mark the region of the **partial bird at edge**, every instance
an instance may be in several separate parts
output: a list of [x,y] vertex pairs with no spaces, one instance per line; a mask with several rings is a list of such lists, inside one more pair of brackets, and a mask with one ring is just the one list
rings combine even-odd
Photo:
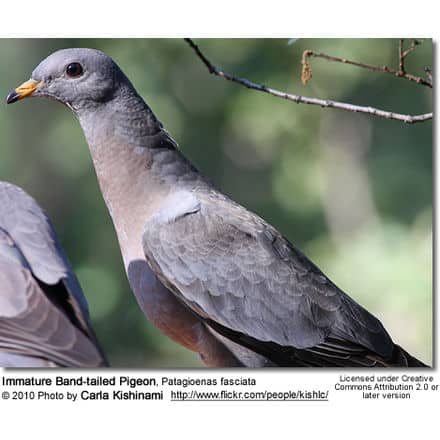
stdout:
[[0,367],[14,368],[19,367],[57,367],[90,368],[107,366],[108,364],[91,325],[86,300],[78,281],[66,256],[59,243],[52,225],[46,215],[34,199],[17,186],[6,182],[0,182]]

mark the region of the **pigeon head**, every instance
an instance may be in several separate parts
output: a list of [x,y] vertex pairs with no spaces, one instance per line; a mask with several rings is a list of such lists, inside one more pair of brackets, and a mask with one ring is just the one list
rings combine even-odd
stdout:
[[79,112],[84,108],[90,108],[108,101],[112,100],[119,90],[122,84],[131,86],[129,81],[110,57],[98,50],[81,48],[74,48],[56,51],[39,64],[32,73],[31,78],[11,92],[6,98],[6,102],[10,104],[27,97],[43,97],[62,102],[74,111]]
[[110,56],[98,50],[82,48],[73,48],[60,50],[51,54],[38,65],[33,71],[30,79],[9,93],[5,101],[10,104],[27,97],[43,97],[63,103],[73,111],[79,119],[89,144],[91,148],[99,144],[111,134],[112,138],[117,136],[121,145],[128,143],[137,146],[161,146],[168,145],[174,148],[175,144],[166,132],[162,130],[162,125],[148,106],[138,94],[131,83]]

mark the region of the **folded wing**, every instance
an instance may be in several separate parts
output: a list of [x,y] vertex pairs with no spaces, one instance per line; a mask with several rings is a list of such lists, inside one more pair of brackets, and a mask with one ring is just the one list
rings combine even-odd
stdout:
[[23,359],[29,358],[29,367],[41,363],[72,367],[93,367],[105,365],[106,361],[90,325],[86,302],[78,282],[66,258],[59,245],[52,227],[45,215],[32,198],[15,186],[5,183],[0,183],[0,353],[0,362],[7,366],[15,359],[18,366],[23,366]]
[[394,345],[380,322],[334,285],[320,270],[273,228],[260,218],[221,194],[213,191],[200,191],[187,196],[187,208],[180,204],[180,212],[166,215],[172,208],[165,203],[160,212],[145,224],[144,249],[147,260],[162,282],[219,332],[233,340],[257,351],[281,365],[329,363],[333,365],[358,365],[360,361],[369,364],[391,357]]

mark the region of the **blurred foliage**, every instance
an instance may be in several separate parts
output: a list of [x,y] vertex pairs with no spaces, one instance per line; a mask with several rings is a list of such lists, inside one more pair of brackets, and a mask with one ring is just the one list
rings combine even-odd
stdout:
[[[344,290],[381,319],[395,341],[427,363],[432,357],[432,122],[413,125],[311,106],[293,104],[211,76],[182,39],[5,39],[0,41],[0,94],[5,96],[10,89],[27,79],[38,62],[55,50],[67,47],[91,47],[103,50],[114,58],[180,145],[184,153],[228,194],[273,224],[313,260]],[[78,123],[68,109],[51,102],[32,99],[10,107],[0,106],[0,179],[11,181],[25,188],[45,207],[77,272],[89,302],[94,325],[113,365],[120,367],[169,367],[202,365],[196,355],[176,345],[147,322],[138,307],[127,282],[112,224],[99,191],[88,150]],[[302,51],[309,49],[372,64],[397,66],[398,39],[297,39],[288,44],[288,39],[214,39],[197,41],[213,63],[235,74],[288,92],[372,106],[401,113],[416,114],[432,111],[431,90],[392,76],[319,60],[312,59],[313,78],[306,87],[300,81]],[[432,41],[426,40],[407,59],[407,71],[423,76],[423,67],[432,65]]]

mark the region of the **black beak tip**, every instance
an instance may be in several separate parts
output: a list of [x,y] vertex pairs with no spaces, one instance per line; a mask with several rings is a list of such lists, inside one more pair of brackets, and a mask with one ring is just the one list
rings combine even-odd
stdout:
[[7,104],[11,104],[19,100],[20,95],[15,91],[11,91],[7,96],[5,99],[5,100]]

